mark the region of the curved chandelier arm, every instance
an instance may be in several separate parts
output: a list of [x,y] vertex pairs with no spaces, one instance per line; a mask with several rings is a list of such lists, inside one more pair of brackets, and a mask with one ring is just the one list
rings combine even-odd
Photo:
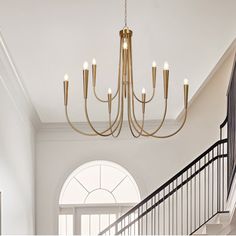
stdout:
[[[136,128],[131,116],[128,116],[128,121],[130,130],[133,136],[133,137],[138,138],[141,136],[144,136],[142,135],[144,128],[145,118],[145,114],[143,114],[142,121],[142,123],[140,127],[139,125],[140,129],[139,131],[137,128]],[[138,134],[137,135],[134,133],[134,129]]]
[[[104,131],[100,132],[96,130],[92,124],[92,123],[89,117],[87,105],[87,99],[85,99],[85,111],[86,119],[91,129],[98,135],[105,137],[111,136],[112,134],[111,132],[107,133],[109,130],[110,132],[110,127],[106,128]],[[115,127],[113,131],[115,132],[119,126],[119,121],[116,127]],[[113,127],[117,122],[117,118],[111,126]]]
[[[95,98],[99,101],[104,103],[108,103],[108,99],[106,100],[99,98],[96,92],[96,88],[94,87],[93,86],[93,90]],[[118,83],[118,87],[116,92],[114,96],[112,96],[112,100],[114,100],[117,96],[119,92],[120,88],[119,84]]]
[[[167,99],[165,99],[165,106],[162,118],[160,123],[157,128],[153,131],[147,131],[144,129],[143,128],[143,132],[142,136],[149,137],[147,136],[151,136],[157,133],[162,127],[164,123],[166,117],[167,111]],[[139,123],[136,118],[134,106],[133,105],[132,114],[134,118],[134,123],[139,127],[137,128],[141,128],[140,124]],[[135,102],[133,101],[132,101],[133,103]]]
[[68,114],[68,110],[67,106],[65,106],[65,110],[66,118],[68,122],[68,123],[71,127],[72,129],[79,133],[83,135],[90,136],[97,136],[97,134],[95,133],[87,133],[78,129],[78,128],[74,126],[70,119]]
[[185,110],[184,118],[182,123],[178,129],[174,132],[170,134],[161,136],[156,135],[152,135],[152,137],[157,138],[168,138],[175,135],[176,134],[182,129],[186,121],[187,117],[187,107]]
[[[155,88],[153,88],[152,96],[147,100],[145,101],[145,105],[146,104],[152,101],[155,95]],[[135,88],[131,89],[133,90],[133,95],[136,100],[141,103],[143,103],[141,99],[140,100],[136,94],[135,95],[134,89]],[[133,87],[133,83],[132,82],[132,87]]]
[[[123,105],[124,103],[122,98],[121,107],[122,105],[120,116],[118,123],[118,124],[115,130],[112,129],[111,113],[109,113],[109,122],[110,128],[109,126],[112,136],[115,138],[117,138],[119,135],[121,131],[123,124]],[[115,134],[116,129],[117,131],[118,125],[119,127],[117,134]]]
[[[146,131],[142,125],[140,125],[136,118],[135,111],[135,105],[134,98],[136,97],[134,92],[133,77],[132,59],[132,52],[131,54],[132,47],[132,43],[130,39],[129,43],[130,43],[129,59],[130,75],[131,86],[132,102],[132,114],[134,119],[134,123],[131,116],[131,121],[133,124],[133,126],[138,133],[138,129],[142,129],[142,136],[151,136],[157,133],[162,127],[164,123],[166,117],[167,111],[167,97],[165,100],[165,104],[164,113],[161,121],[159,125],[154,131],[150,133]],[[153,89],[153,96],[152,95],[151,99],[147,100],[149,102],[151,101],[153,97],[155,93],[155,86]],[[146,104],[146,102],[144,101],[138,100],[142,103]],[[136,124],[138,127],[138,128],[134,125]],[[137,101],[137,98],[136,99]]]
[[[145,97],[142,104],[142,115],[143,113],[142,119],[142,123],[140,129],[141,130],[136,129],[136,128],[133,122],[132,117],[131,110],[133,107],[133,102],[132,104],[131,99],[130,92],[132,95],[133,90],[132,89],[132,85],[131,87],[129,82],[128,85],[128,104],[127,108],[128,120],[129,127],[131,132],[133,136],[133,137],[137,138],[141,136],[144,128],[145,114]],[[129,78],[131,77],[131,74],[128,74]],[[136,135],[134,131],[134,129],[137,133]],[[130,63],[128,66],[130,67]]]
[[[113,97],[112,95],[112,102],[115,99],[120,92],[120,78],[121,62],[122,46],[122,39],[120,39],[120,55],[119,59],[118,72],[118,81],[116,93],[115,93]],[[96,92],[96,82],[94,82],[93,85],[93,91],[95,98],[99,101],[104,103],[108,103],[108,99],[103,99],[99,98],[99,97]],[[93,78],[94,81],[96,81],[96,73],[94,73]]]

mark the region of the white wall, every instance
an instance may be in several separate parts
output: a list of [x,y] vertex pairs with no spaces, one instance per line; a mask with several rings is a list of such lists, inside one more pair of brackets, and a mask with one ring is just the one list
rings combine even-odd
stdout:
[[2,194],[2,234],[34,234],[35,230],[35,215],[34,211],[35,199],[34,191],[35,189],[34,166],[35,148],[35,132],[30,117],[30,105],[19,81],[14,66],[11,61],[0,35],[0,110],[1,108],[0,117],[0,191]]
[[123,136],[117,140],[97,138],[85,138],[62,126],[48,126],[40,131],[37,136],[36,157],[36,230],[38,234],[57,234],[57,222],[58,200],[61,188],[67,176],[75,169],[82,164],[94,160],[106,160],[113,161],[121,165],[129,171],[137,182],[141,192],[141,197],[143,198],[182,168],[189,162],[195,158],[218,139],[219,135],[219,126],[226,116],[226,93],[228,82],[230,76],[234,54],[232,52],[215,72],[210,80],[198,95],[190,107],[188,119],[186,125],[180,134],[171,138],[166,140],[146,139],[132,139],[128,134]]

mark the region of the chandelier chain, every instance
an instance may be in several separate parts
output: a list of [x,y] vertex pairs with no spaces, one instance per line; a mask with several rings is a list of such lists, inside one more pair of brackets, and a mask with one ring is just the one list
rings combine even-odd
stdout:
[[125,27],[127,27],[127,0],[125,0],[125,4],[124,9],[125,7],[125,11],[124,14],[125,12],[124,17],[125,15],[124,19]]

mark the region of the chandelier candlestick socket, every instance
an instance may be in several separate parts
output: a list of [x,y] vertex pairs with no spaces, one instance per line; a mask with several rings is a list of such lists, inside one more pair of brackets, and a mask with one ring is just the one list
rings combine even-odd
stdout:
[[96,74],[97,66],[96,61],[94,58],[92,61],[92,75],[93,87],[96,87]]
[[153,89],[157,88],[156,87],[156,76],[157,66],[155,60],[152,64],[152,79]]
[[146,96],[146,92],[144,87],[142,90],[142,111],[143,115],[145,112],[145,108]]

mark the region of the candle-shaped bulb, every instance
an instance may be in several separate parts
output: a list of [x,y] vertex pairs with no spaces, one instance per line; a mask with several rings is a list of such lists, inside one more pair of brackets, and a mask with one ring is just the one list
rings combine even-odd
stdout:
[[145,88],[142,88],[142,94],[146,94],[146,92]]
[[169,70],[169,65],[166,61],[164,64],[164,70]]
[[125,40],[123,44],[123,49],[128,49],[128,44]]
[[153,61],[152,63],[152,67],[157,67],[156,61]]
[[110,87],[108,90],[108,94],[112,94],[112,91]]
[[68,74],[65,74],[64,77],[64,81],[68,81],[69,79],[69,78]]
[[184,79],[184,85],[188,85],[189,84],[188,79]]
[[88,70],[88,62],[86,60],[83,65],[83,69],[86,70]]
[[96,59],[94,57],[92,60],[92,65],[96,65]]

